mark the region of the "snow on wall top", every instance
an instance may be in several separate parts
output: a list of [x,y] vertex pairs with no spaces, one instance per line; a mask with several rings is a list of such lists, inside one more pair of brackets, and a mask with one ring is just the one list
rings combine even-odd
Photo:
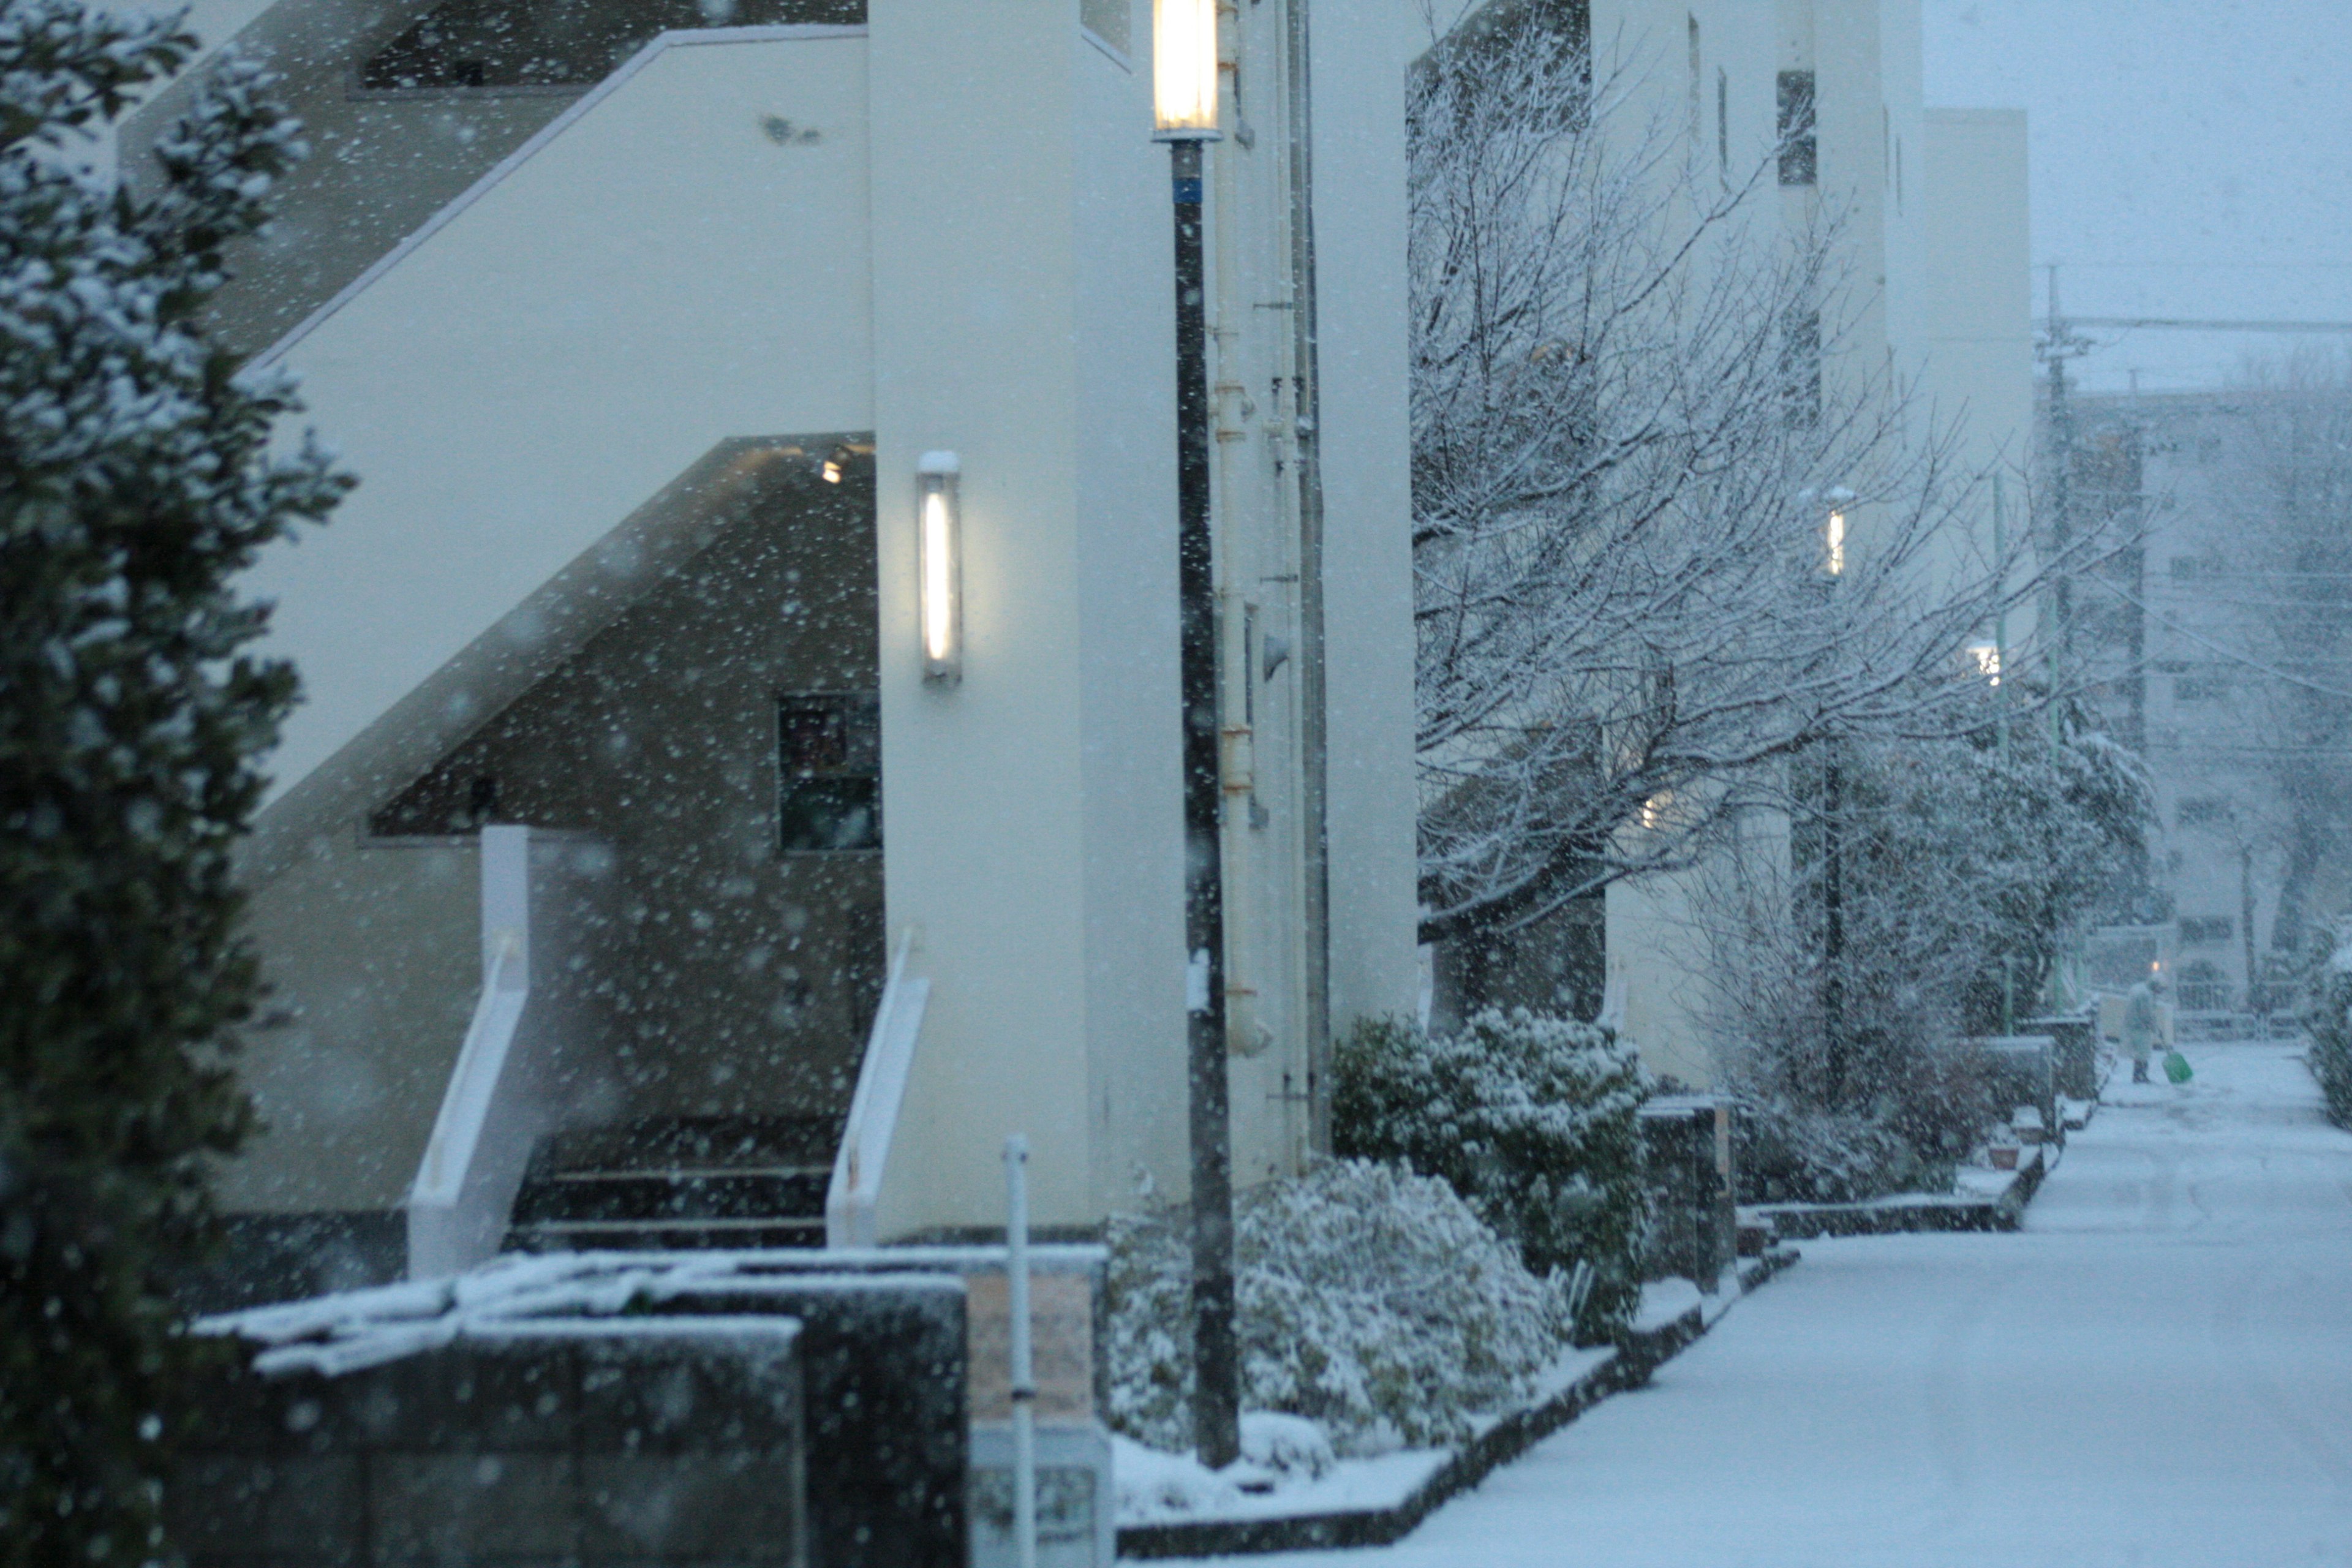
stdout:
[[[635,1307],[722,1293],[731,1297],[817,1290],[963,1291],[957,1273],[814,1268],[777,1259],[773,1254],[715,1252],[688,1254],[607,1252],[508,1256],[453,1278],[398,1283],[208,1317],[194,1324],[196,1332],[235,1336],[263,1347],[252,1364],[264,1376],[307,1371],[334,1377],[471,1338],[508,1338],[535,1323],[579,1329],[583,1319],[612,1318]],[[632,1321],[631,1327],[659,1331],[659,1325]]]

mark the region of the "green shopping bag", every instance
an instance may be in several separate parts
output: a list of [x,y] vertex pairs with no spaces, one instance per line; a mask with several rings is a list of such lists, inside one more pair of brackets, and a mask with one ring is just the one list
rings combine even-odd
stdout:
[[2165,1074],[2168,1080],[2175,1085],[2186,1084],[2193,1076],[2193,1070],[2181,1053],[2176,1049],[2168,1049],[2164,1058],[2163,1067]]

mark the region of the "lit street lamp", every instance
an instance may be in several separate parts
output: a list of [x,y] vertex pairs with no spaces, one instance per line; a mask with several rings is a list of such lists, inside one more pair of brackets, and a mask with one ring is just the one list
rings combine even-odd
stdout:
[[1217,622],[1213,552],[1202,217],[1203,143],[1221,139],[1217,0],[1153,0],[1154,138],[1170,143],[1174,211],[1179,530],[1180,658],[1185,842],[1188,1059],[1192,1177],[1195,1440],[1201,1462],[1214,1470],[1238,1458],[1238,1386],[1223,939]]

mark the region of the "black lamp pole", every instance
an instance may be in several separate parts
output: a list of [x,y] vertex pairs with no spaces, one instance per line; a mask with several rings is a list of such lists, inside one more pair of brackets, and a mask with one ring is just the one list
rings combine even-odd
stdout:
[[1210,437],[1202,222],[1202,142],[1188,138],[1171,140],[1176,278],[1180,639],[1188,982],[1188,1061],[1192,1181],[1195,1440],[1201,1463],[1218,1469],[1238,1458],[1239,1377],[1236,1342],[1221,864],[1222,797],[1217,611],[1211,526]]

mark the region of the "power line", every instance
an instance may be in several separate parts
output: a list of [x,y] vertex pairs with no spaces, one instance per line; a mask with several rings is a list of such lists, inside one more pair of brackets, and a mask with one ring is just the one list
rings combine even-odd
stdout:
[[2065,315],[2036,318],[2037,323],[2048,331],[2054,321],[2060,327],[2106,330],[2168,330],[2319,334],[2352,331],[2352,321],[2123,317]]

